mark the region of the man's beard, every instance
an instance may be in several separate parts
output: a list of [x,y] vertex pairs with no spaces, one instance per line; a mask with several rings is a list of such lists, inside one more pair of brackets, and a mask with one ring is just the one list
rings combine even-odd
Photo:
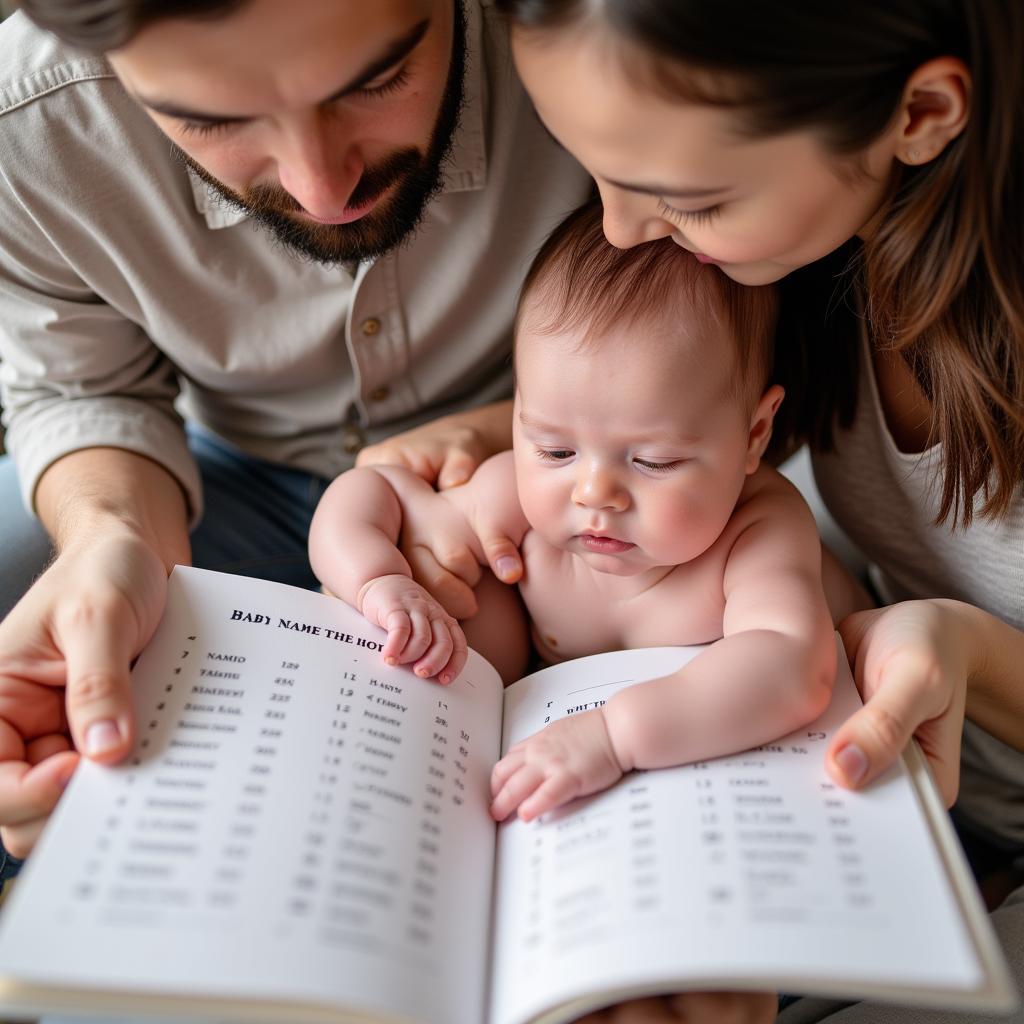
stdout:
[[349,209],[368,204],[391,189],[392,195],[358,220],[345,224],[320,224],[301,219],[302,206],[279,184],[257,184],[238,193],[224,185],[177,146],[177,156],[209,187],[214,196],[268,229],[276,240],[299,257],[329,265],[375,259],[406,241],[419,225],[427,206],[441,188],[443,167],[451,149],[463,101],[466,40],[462,1],[455,0],[452,58],[441,106],[425,154],[414,146],[399,149],[374,165],[366,167],[347,203]]

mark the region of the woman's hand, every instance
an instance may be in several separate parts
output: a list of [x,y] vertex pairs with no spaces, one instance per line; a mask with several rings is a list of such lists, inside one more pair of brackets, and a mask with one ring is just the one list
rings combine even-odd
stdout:
[[836,732],[825,759],[828,771],[839,784],[852,788],[863,786],[891,765],[914,735],[928,759],[942,798],[950,806],[955,800],[959,782],[960,740],[963,726],[967,686],[977,644],[974,629],[977,610],[954,600],[918,600],[851,614],[838,626],[865,705]]
[[617,1005],[580,1018],[578,1024],[771,1024],[776,1018],[778,1007],[777,996],[773,993],[719,992],[690,992],[665,997],[635,1000]]

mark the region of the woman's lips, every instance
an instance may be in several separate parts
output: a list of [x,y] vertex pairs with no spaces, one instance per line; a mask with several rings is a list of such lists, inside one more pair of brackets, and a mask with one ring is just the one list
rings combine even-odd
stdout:
[[604,554],[619,554],[634,548],[634,544],[610,537],[587,534],[580,534],[578,538],[582,546],[592,552]]
[[700,262],[704,264],[720,265],[721,261],[713,258],[702,253],[693,253],[694,257]]

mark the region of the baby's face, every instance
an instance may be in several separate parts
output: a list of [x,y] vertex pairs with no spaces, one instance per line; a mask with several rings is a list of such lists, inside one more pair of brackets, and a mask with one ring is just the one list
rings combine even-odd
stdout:
[[749,454],[751,415],[749,404],[732,384],[734,349],[729,339],[710,336],[697,345],[658,335],[658,330],[626,325],[580,348],[578,331],[556,336],[533,335],[527,318],[517,338],[517,390],[514,419],[514,446],[519,498],[528,521],[551,545],[579,556],[598,571],[626,576],[688,562],[710,548],[728,523],[746,477],[758,463]]

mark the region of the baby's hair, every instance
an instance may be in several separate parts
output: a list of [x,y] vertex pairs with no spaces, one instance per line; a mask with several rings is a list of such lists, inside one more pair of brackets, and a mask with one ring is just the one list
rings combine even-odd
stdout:
[[[692,324],[710,322],[724,326],[735,343],[737,390],[760,396],[768,384],[773,364],[773,345],[777,308],[776,288],[738,285],[713,265],[703,264],[668,237],[626,249],[616,248],[604,238],[602,205],[596,199],[575,210],[553,231],[536,256],[523,282],[517,315],[517,334],[525,316],[536,333],[556,335],[583,328],[592,338],[603,338],[613,327],[624,323],[663,324],[673,316],[681,322],[680,343],[693,344]],[[543,302],[543,313],[537,313],[537,299]]]

